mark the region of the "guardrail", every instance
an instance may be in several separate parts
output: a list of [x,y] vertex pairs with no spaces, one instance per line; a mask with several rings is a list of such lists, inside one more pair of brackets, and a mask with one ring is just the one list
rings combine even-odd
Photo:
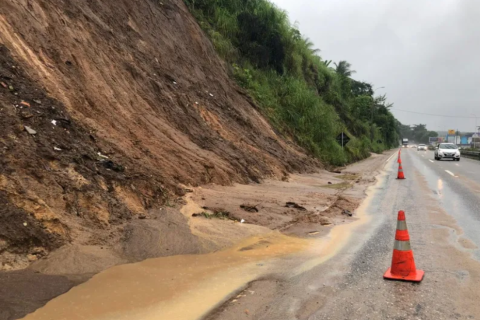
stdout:
[[480,152],[476,151],[466,151],[462,150],[460,151],[462,156],[467,156],[465,157],[473,158],[479,160],[480,160]]

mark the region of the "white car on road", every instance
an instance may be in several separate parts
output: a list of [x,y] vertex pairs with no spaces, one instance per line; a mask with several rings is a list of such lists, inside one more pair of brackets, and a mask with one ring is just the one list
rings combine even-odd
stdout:
[[435,150],[434,155],[435,160],[448,159],[452,159],[458,161],[460,161],[460,152],[458,148],[459,147],[452,143],[442,143],[437,146]]
[[417,151],[422,151],[420,150],[427,151],[427,146],[424,144],[419,144],[417,147]]

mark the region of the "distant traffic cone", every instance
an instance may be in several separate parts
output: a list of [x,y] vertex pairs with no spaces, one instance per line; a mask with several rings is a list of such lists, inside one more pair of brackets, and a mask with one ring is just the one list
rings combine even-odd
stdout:
[[383,277],[386,279],[410,281],[415,282],[420,282],[423,278],[424,274],[424,270],[417,270],[415,265],[413,253],[411,249],[409,236],[404,211],[399,211],[398,213],[397,226],[391,267],[385,273]]
[[397,163],[400,163],[401,165],[402,162],[400,153],[399,152]]
[[403,172],[403,168],[401,162],[399,163],[398,174],[397,179],[405,179],[404,173]]

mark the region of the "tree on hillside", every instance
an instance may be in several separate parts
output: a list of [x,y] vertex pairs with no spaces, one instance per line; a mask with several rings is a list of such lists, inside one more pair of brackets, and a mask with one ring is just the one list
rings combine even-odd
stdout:
[[308,37],[304,39],[301,40],[305,43],[304,44],[305,48],[311,52],[312,54],[316,54],[320,53],[320,49],[314,48],[314,44]]
[[351,70],[351,64],[348,62],[343,60],[338,63],[334,63],[336,70],[335,68],[336,73],[345,77],[352,77],[350,76],[356,72],[357,71]]
[[[350,78],[355,72],[347,61],[339,61],[333,65],[331,60],[324,60],[310,39],[302,35],[297,24],[291,25],[286,12],[278,8],[268,0],[185,0],[200,23],[201,27],[207,32],[220,55],[232,64],[235,79],[241,84],[256,101],[265,115],[271,120],[276,129],[292,137],[314,155],[331,164],[340,165],[368,157],[371,152],[379,152],[398,145],[399,135],[399,123],[390,111],[385,97],[375,97],[371,84]],[[352,139],[344,149],[334,139],[342,131],[346,131]]]
[[428,132],[425,124],[416,124],[418,125],[413,125],[412,130],[413,134],[413,138],[417,143],[424,142],[425,142],[425,138],[429,139],[426,136]]
[[428,131],[425,124],[419,124],[411,126],[400,124],[399,125],[399,131],[402,138],[406,138],[410,140],[414,141],[418,143],[423,143],[428,144],[429,142],[429,138],[432,137],[438,137],[438,133],[434,131]]
[[412,130],[410,126],[399,123],[399,132],[402,139],[413,139]]
[[237,21],[239,29],[237,33],[240,52],[250,60],[255,65],[261,68],[266,68],[271,67],[281,74],[284,70],[284,63],[286,55],[285,46],[281,32],[277,27],[281,21],[287,19],[286,15],[283,11],[275,10],[263,10],[261,14],[257,14],[245,11],[238,14]]
[[372,96],[374,95],[373,89],[371,84],[365,82],[357,81],[352,79],[351,82],[351,86],[352,94],[356,97],[363,95]]

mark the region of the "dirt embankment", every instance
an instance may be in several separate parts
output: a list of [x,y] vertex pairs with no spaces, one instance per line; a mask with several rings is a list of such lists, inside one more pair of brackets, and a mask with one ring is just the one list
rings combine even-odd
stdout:
[[[154,310],[154,318],[198,317],[239,287],[256,278],[272,274],[274,266],[291,270],[276,259],[288,254],[300,254],[290,259],[303,266],[302,254],[317,262],[337,248],[349,234],[349,227],[344,225],[332,230],[332,226],[352,222],[357,226],[365,216],[355,214],[355,208],[364,196],[365,189],[376,174],[371,172],[382,168],[389,155],[375,155],[366,161],[348,167],[342,175],[324,171],[312,174],[297,174],[289,176],[288,181],[268,180],[261,184],[237,184],[230,186],[211,185],[195,188],[185,197],[187,203],[180,210],[182,215],[171,221],[159,219],[176,216],[172,210],[168,215],[152,211],[148,220],[135,220],[127,226],[129,236],[120,243],[129,257],[139,260],[147,257],[164,255],[162,243],[171,252],[181,252],[185,250],[185,243],[198,243],[197,250],[218,251],[214,253],[202,255],[184,255],[147,260],[140,263],[118,266],[101,273],[81,286],[60,297],[26,318],[31,319],[49,318],[58,319],[88,317],[94,319],[103,319],[113,311],[122,313],[123,317],[135,319],[143,317],[148,310]],[[40,273],[24,273],[26,281],[35,283],[37,293],[32,296],[26,290],[25,281],[18,281],[19,274],[14,272],[2,279],[4,288],[16,283],[16,289],[11,292],[6,290],[0,302],[0,307],[12,315],[23,315],[41,306],[56,293],[60,294],[78,281],[84,280],[87,273],[95,273],[108,265],[120,263],[118,253],[108,248],[70,246],[61,248],[33,265],[30,269]],[[110,291],[111,283],[120,279],[122,283],[121,290]],[[151,292],[152,285],[161,291]],[[185,311],[184,304],[189,303],[189,310]],[[73,304],[78,312],[70,312]],[[70,273],[74,271],[79,274],[74,278]],[[320,238],[328,233],[328,240]],[[19,304],[19,296],[24,303]],[[261,260],[259,264],[252,262]]]
[[[197,186],[205,183],[227,184],[260,180],[266,177],[281,177],[289,172],[310,170],[317,164],[292,144],[280,138],[259,114],[251,100],[229,79],[223,64],[181,0],[151,1],[72,1],[36,0],[22,1],[5,0],[0,7],[0,224],[0,269],[20,268],[69,242],[95,246],[110,245],[125,238],[137,236],[122,225],[125,221],[149,216],[151,209],[173,204],[184,191],[181,185]],[[159,211],[157,220],[167,224],[181,218],[166,210]],[[132,256],[140,260],[150,254],[132,250]],[[167,251],[160,254],[174,254],[180,250]]]
[[[94,274],[114,265],[142,260],[153,257],[203,253],[225,248],[247,237],[279,230],[285,233],[309,238],[324,235],[332,225],[354,220],[344,210],[353,211],[362,197],[362,189],[374,174],[359,165],[348,168],[349,174],[322,173],[288,176],[292,172],[315,171],[320,165],[292,143],[278,136],[259,113],[251,99],[229,79],[225,67],[181,0],[152,1],[148,0],[107,2],[103,1],[4,0],[0,6],[0,269],[0,319],[15,319],[32,311]],[[363,163],[376,169],[384,159],[383,155]],[[262,181],[273,177],[261,185],[244,183]],[[225,215],[224,220],[209,215]]]

